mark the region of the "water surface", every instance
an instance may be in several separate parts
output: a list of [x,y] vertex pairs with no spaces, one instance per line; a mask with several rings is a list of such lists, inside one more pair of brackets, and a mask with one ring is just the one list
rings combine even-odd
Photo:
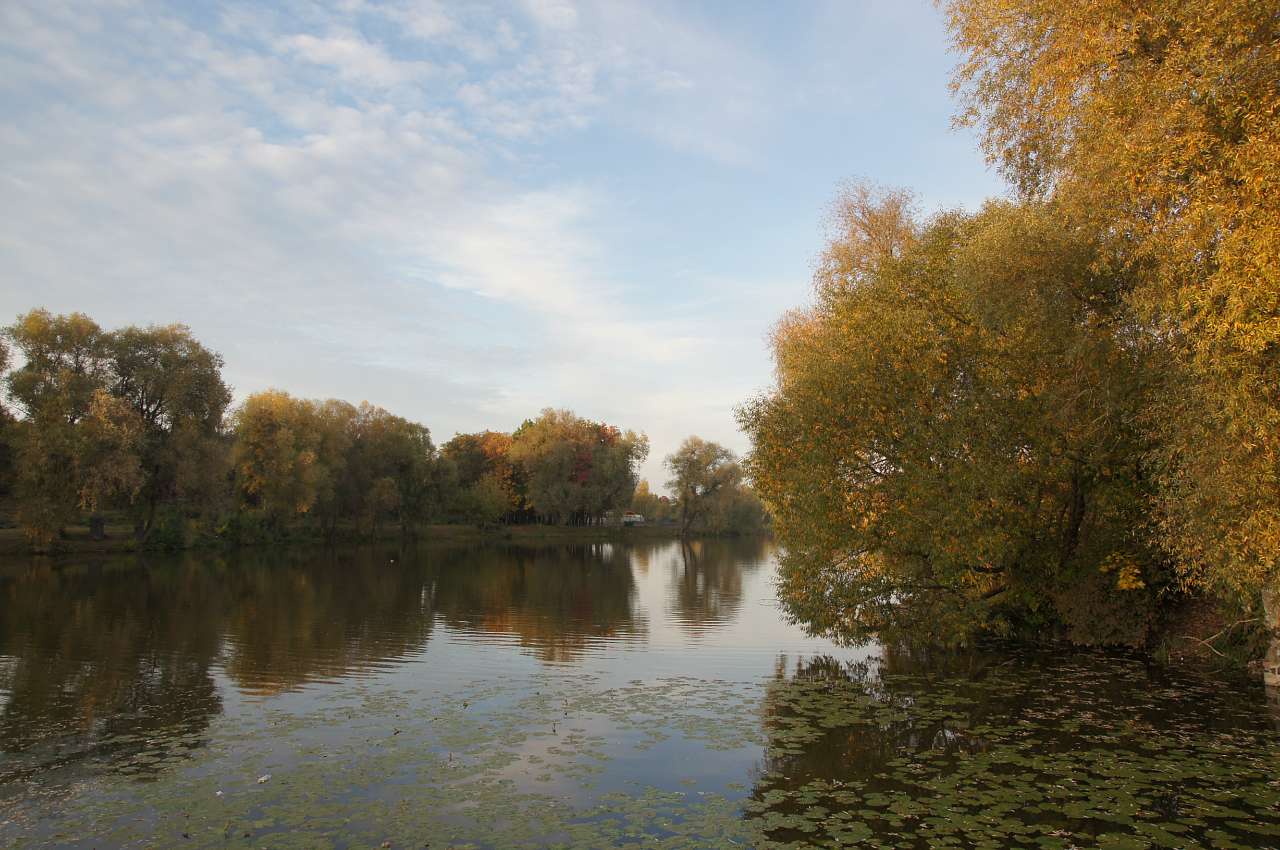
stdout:
[[0,846],[151,847],[697,847],[791,846],[1280,847],[1280,740],[1262,694],[1252,683],[1164,671],[1132,657],[1098,654],[993,652],[935,657],[833,645],[787,623],[773,599],[774,554],[765,541],[556,546],[385,547],[8,564],[0,570]]

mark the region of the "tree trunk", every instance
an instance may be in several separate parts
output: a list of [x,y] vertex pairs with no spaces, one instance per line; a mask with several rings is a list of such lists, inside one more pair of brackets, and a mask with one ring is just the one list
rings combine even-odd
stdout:
[[146,516],[141,525],[135,524],[135,537],[139,543],[145,543],[149,536],[154,526],[154,521],[156,512],[157,500],[155,496],[151,494],[148,499]]
[[95,513],[90,516],[89,520],[90,538],[96,541],[100,541],[105,539],[105,518],[100,514]]
[[1262,590],[1262,600],[1264,615],[1264,623],[1270,635],[1270,645],[1263,664],[1263,675],[1264,683],[1269,691],[1280,691],[1280,578],[1273,578]]

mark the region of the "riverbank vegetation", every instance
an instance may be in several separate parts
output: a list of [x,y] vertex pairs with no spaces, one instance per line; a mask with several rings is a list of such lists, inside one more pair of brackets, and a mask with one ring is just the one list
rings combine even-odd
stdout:
[[[644,434],[585,419],[568,411],[548,409],[509,433],[490,431],[459,435],[437,447],[427,427],[370,404],[298,398],[278,389],[255,393],[236,406],[221,374],[222,360],[181,325],[104,329],[83,314],[57,315],[34,309],[7,328],[0,346],[0,372],[15,412],[0,407],[0,485],[28,544],[42,551],[71,544],[67,529],[87,522],[90,542],[123,532],[136,547],[179,548],[202,543],[260,543],[289,540],[419,536],[427,525],[605,527],[636,503],[639,467],[649,452]],[[679,525],[681,533],[733,533],[761,530],[764,515],[739,475],[698,522]],[[681,499],[654,498],[644,483],[637,508],[654,508],[649,520],[674,526]],[[755,504],[755,512],[725,505]]]
[[899,634],[958,644],[988,633],[1062,634],[1079,643],[1141,644],[1190,597],[1212,598],[1225,609],[1222,641],[1263,623],[1263,590],[1275,585],[1280,538],[1280,152],[1280,24],[1270,5],[1246,2],[1054,4],[1031,0],[956,0],[943,4],[961,60],[954,83],[967,104],[960,121],[982,129],[986,153],[1009,179],[1013,195],[976,211],[920,215],[909,193],[856,184],[841,193],[834,208],[832,235],[816,269],[814,303],[783,318],[773,336],[777,385],[739,412],[755,443],[748,467],[787,548],[781,593],[792,611],[821,631],[840,635]]

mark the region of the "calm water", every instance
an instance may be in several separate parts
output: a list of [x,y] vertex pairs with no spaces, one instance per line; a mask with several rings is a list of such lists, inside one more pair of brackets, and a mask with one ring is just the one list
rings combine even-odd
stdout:
[[1280,739],[1261,690],[1250,683],[1171,673],[1116,655],[988,653],[959,657],[917,657],[814,640],[784,620],[773,601],[773,552],[767,542],[435,548],[188,555],[171,558],[0,566],[0,846],[281,847],[758,847],[787,846],[1280,847]]

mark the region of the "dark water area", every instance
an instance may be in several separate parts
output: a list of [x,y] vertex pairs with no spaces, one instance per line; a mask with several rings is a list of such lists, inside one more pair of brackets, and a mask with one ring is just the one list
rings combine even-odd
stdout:
[[837,646],[788,623],[775,603],[773,544],[760,541],[525,546],[490,546],[274,551],[0,564],[0,847],[382,847],[444,848],[627,847],[1280,847],[1280,734],[1261,687],[1247,681],[1166,670],[1132,656],[1077,652],[984,651],[956,657]]

